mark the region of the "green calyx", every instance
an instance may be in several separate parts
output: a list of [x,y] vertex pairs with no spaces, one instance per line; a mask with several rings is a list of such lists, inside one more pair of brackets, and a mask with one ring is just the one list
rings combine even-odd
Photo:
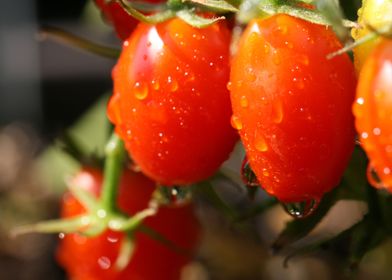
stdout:
[[[154,5],[141,2],[132,2],[124,0],[113,0],[116,2],[131,16],[142,22],[153,24],[161,23],[175,17],[177,17],[189,24],[195,27],[200,28],[206,27],[216,22],[225,18],[224,16],[212,17],[204,17],[199,14],[203,13],[224,14],[236,12],[238,11],[236,7],[230,3],[224,0],[168,0],[165,5],[158,4],[156,9],[152,10],[151,5]],[[150,14],[145,14],[142,12],[153,12]]]

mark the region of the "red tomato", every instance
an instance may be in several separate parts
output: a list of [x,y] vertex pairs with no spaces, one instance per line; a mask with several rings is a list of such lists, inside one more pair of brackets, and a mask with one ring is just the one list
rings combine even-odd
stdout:
[[[106,280],[122,279],[149,280],[163,279],[172,280],[179,279],[181,268],[191,259],[187,256],[182,255],[141,233],[137,232],[135,236],[135,250],[128,266],[122,271],[118,271],[114,266],[119,251],[120,243],[125,234],[108,230],[96,237],[88,238],[78,234],[67,234],[61,241],[57,253],[58,262],[65,268],[71,280],[95,280],[99,279]],[[181,208],[160,208],[156,216],[147,218],[144,223],[157,231],[183,248],[193,251],[196,247],[199,234],[199,227],[190,204]],[[121,210],[130,215],[147,207],[152,193],[155,187],[154,183],[140,173],[125,171],[122,178],[118,200],[118,204]],[[101,171],[86,169],[77,174],[73,181],[74,185],[85,189],[97,195],[100,191],[102,180]],[[84,208],[68,193],[63,198],[62,217],[71,217],[85,212]]]
[[370,167],[375,170],[381,182],[375,181],[369,173],[369,180],[375,187],[385,187],[392,191],[392,40],[383,40],[374,50],[366,61],[360,73],[357,91],[357,98],[353,108],[356,119],[356,125],[362,146],[365,150],[370,160]]
[[279,14],[263,20],[256,20],[250,23],[241,38],[238,51],[233,60],[230,86],[233,111],[232,124],[238,129],[250,163],[261,185],[269,193],[284,202],[298,202],[310,200],[319,200],[324,193],[329,191],[338,184],[354,147],[354,133],[353,116],[350,108],[354,99],[356,79],[353,66],[348,56],[344,55],[328,60],[327,55],[342,47],[330,28],[286,15]]
[[164,185],[179,185],[196,182],[210,177],[228,157],[238,137],[235,131],[230,125],[231,108],[229,93],[226,87],[229,77],[229,53],[230,33],[224,22],[198,30],[178,19],[174,19],[158,25],[140,24],[128,41],[125,41],[121,56],[113,71],[114,87],[114,94],[110,102],[108,110],[109,117],[116,126],[116,131],[122,138],[131,156],[145,174]]
[[[108,21],[112,23],[119,38],[123,40],[127,39],[135,28],[138,23],[138,20],[129,15],[117,2],[104,0],[95,0],[96,5],[100,8],[103,14]],[[146,0],[146,2],[157,3],[164,1],[162,0]]]

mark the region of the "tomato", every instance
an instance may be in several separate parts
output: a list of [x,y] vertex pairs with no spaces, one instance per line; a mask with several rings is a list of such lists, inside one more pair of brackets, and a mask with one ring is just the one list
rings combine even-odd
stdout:
[[116,127],[116,131],[124,141],[127,149],[133,159],[145,174],[163,185],[182,185],[202,180],[211,176],[228,157],[238,137],[237,133],[230,125],[231,108],[229,93],[226,87],[229,77],[229,54],[230,32],[224,23],[218,23],[203,29],[196,29],[177,18],[157,25],[140,24],[124,46],[118,62],[113,71],[114,93],[107,108],[109,117]]
[[[361,27],[352,29],[352,35],[355,40],[357,40],[370,33],[366,25],[369,25],[377,29],[392,25],[392,0],[363,0],[362,4],[362,8],[358,12],[358,23]],[[366,59],[374,48],[379,42],[379,38],[375,38],[355,48],[354,49],[354,62],[358,74]]]
[[[107,230],[102,234],[96,237],[85,237],[76,233],[65,235],[61,241],[57,253],[57,258],[59,262],[65,269],[69,275],[70,279],[78,280],[137,279],[150,280],[163,279],[172,280],[180,278],[181,268],[190,260],[189,256],[182,255],[141,233],[135,232],[135,249],[130,262],[123,271],[119,271],[113,266],[118,255],[121,240],[125,237],[123,233]],[[147,218],[144,223],[157,231],[181,247],[194,251],[199,235],[199,227],[191,205],[187,205],[181,208],[160,208],[156,216]],[[129,215],[146,208],[155,187],[154,183],[143,175],[127,170],[123,175],[121,182],[118,199],[119,208]],[[92,169],[84,169],[73,179],[72,184],[85,189],[99,196],[102,179],[102,172]],[[85,212],[84,208],[70,194],[66,194],[63,199],[62,212],[62,217],[71,217]]]
[[[106,19],[111,23],[112,23],[119,38],[123,40],[127,39],[135,28],[138,23],[138,20],[129,15],[120,5],[120,4],[114,1],[102,0],[95,0],[95,4],[99,7],[103,14]],[[148,0],[145,2],[157,3],[163,0]]]
[[368,175],[369,180],[375,187],[385,187],[392,191],[392,93],[392,40],[385,40],[380,42],[376,48],[371,54],[361,70],[357,90],[357,98],[353,108],[356,119],[356,127],[360,137],[360,141],[370,160],[370,169],[373,168],[376,172],[381,182],[375,181],[372,177],[371,171]]
[[230,84],[233,113],[232,122],[239,132],[246,151],[249,162],[261,185],[267,192],[284,202],[300,202],[310,200],[319,200],[322,195],[330,190],[338,184],[354,147],[354,126],[351,106],[354,99],[356,80],[353,65],[347,55],[338,56],[330,60],[326,59],[327,55],[339,49],[341,45],[330,28],[286,15],[278,14],[265,19],[254,20],[250,23],[240,39],[238,51],[233,59]]

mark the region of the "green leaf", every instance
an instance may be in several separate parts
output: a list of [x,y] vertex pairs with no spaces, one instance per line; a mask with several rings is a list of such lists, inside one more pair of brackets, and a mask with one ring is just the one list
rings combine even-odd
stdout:
[[193,27],[202,28],[206,27],[220,20],[222,20],[226,18],[224,17],[206,18],[199,16],[194,13],[194,11],[186,9],[176,11],[176,15],[181,19],[187,23],[193,26]]
[[342,41],[346,41],[350,36],[349,34],[349,30],[344,26],[343,21],[344,17],[343,12],[337,0],[316,0],[315,3],[317,8],[324,16],[333,27],[334,30],[336,34]]
[[208,11],[213,11],[218,13],[237,12],[238,10],[237,8],[227,2],[223,0],[183,0],[183,2],[188,3],[196,4],[197,5],[208,9]]
[[136,9],[129,3],[125,0],[116,0],[115,2],[119,3],[122,8],[131,16],[140,21],[145,23],[154,24],[162,22],[174,17],[175,16],[175,12],[171,10],[167,9],[160,12],[149,15],[145,15]]

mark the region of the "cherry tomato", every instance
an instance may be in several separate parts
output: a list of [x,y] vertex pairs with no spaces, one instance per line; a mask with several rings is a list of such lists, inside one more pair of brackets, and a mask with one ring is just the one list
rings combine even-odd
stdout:
[[[356,120],[356,125],[362,146],[365,150],[370,160],[370,165],[368,176],[370,182],[377,187],[385,187],[392,191],[392,40],[385,40],[380,42],[376,48],[371,54],[361,70],[357,90],[357,98],[354,104],[353,109]],[[372,167],[376,172],[380,181],[373,180]]]
[[344,55],[328,60],[326,56],[342,47],[330,28],[286,15],[278,14],[265,19],[255,20],[248,25],[239,43],[238,51],[233,59],[230,85],[233,110],[232,124],[239,132],[246,151],[249,162],[261,185],[269,193],[284,202],[300,202],[310,200],[319,200],[322,195],[330,190],[338,184],[354,147],[354,127],[351,106],[354,99],[356,79],[353,66],[348,56]]
[[178,19],[173,19],[162,24],[154,25],[140,24],[128,41],[125,41],[121,56],[113,71],[114,93],[108,108],[109,117],[116,127],[116,131],[122,138],[131,156],[145,174],[163,185],[179,185],[196,182],[210,177],[228,157],[238,137],[237,133],[230,125],[231,108],[229,92],[226,87],[229,77],[229,53],[230,33],[224,22],[201,29],[197,29]]
[[[392,25],[392,1],[388,0],[362,0],[362,7],[358,11],[358,21],[359,27],[352,30],[352,35],[355,40],[357,40],[368,34],[370,32],[366,26],[371,26],[377,29]],[[371,52],[374,48],[379,42],[379,38],[375,38],[354,48],[354,63],[358,74],[365,61]]]
[[[115,232],[107,229],[103,234],[96,237],[87,237],[77,234],[66,234],[60,243],[57,253],[57,258],[59,262],[65,269],[69,275],[70,279],[79,280],[137,279],[150,280],[163,279],[172,280],[179,279],[181,268],[190,260],[189,256],[183,255],[139,232],[135,233],[135,248],[130,262],[123,271],[119,271],[114,267],[124,233]],[[193,213],[192,204],[179,208],[170,208],[166,207],[160,208],[157,215],[146,219],[144,223],[160,233],[183,248],[193,251],[197,244],[199,233],[198,223]],[[128,170],[123,173],[118,200],[119,208],[129,215],[146,208],[155,187],[154,183],[140,173],[132,172]],[[72,183],[93,193],[99,195],[102,179],[102,172],[92,169],[85,169],[75,176]],[[62,217],[71,217],[85,212],[85,210],[73,196],[66,194],[63,199],[62,212]]]
[[[135,28],[138,23],[138,21],[127,13],[117,2],[104,0],[95,0],[95,4],[100,8],[105,18],[111,23],[112,23],[119,38],[123,40],[127,39]],[[146,0],[146,2],[157,3],[163,0]]]

